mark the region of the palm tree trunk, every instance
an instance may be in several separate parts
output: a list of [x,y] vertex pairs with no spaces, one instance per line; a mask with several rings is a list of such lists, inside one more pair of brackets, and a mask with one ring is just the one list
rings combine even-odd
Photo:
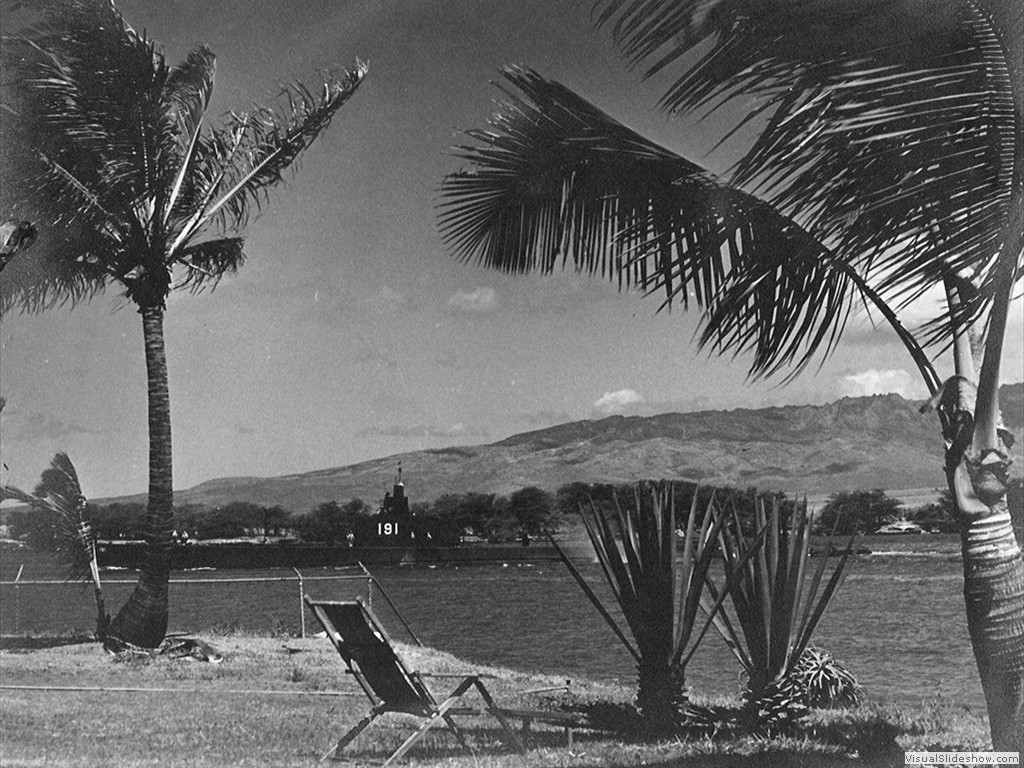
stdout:
[[[1005,497],[1005,475],[999,480],[991,470],[974,471],[966,458],[958,467],[953,481],[959,502],[963,498],[961,530],[967,622],[988,711],[993,748],[998,751],[1024,751],[1024,602],[1024,561],[1013,531]],[[996,489],[1000,484],[1004,488],[1001,494]]]
[[1000,427],[998,396],[1000,363],[1009,304],[1014,289],[1018,256],[1022,248],[1021,230],[1024,225],[1023,170],[1018,166],[1014,172],[1014,195],[1005,243],[1006,255],[995,275],[1000,284],[989,321],[989,330],[977,391],[972,387],[971,350],[964,341],[968,329],[957,329],[955,349],[958,376],[948,384],[940,411],[946,448],[946,476],[959,512],[964,574],[964,590],[968,628],[988,711],[993,748],[998,751],[1024,751],[1024,559],[1014,533],[1006,499],[1010,461],[1006,436]]
[[142,315],[148,380],[148,420],[150,445],[148,505],[144,529],[146,549],[145,560],[136,585],[128,600],[111,623],[110,634],[119,640],[143,647],[157,647],[165,637],[168,621],[168,586],[173,524],[172,448],[168,376],[163,333],[163,309],[159,307],[145,307],[140,310]]
[[673,734],[678,728],[685,718],[686,698],[684,672],[681,668],[672,666],[665,654],[649,653],[642,654],[638,667],[638,690],[636,700],[636,706],[641,716],[645,730],[651,735],[666,736]]

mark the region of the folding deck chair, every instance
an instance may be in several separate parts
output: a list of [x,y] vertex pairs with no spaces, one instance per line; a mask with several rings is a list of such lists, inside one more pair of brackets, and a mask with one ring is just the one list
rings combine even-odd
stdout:
[[[497,706],[478,674],[436,674],[428,676],[456,678],[461,680],[446,698],[439,702],[424,683],[420,673],[408,670],[396,653],[385,630],[370,608],[359,597],[354,601],[317,601],[306,595],[305,599],[337,651],[372,703],[371,711],[346,733],[324,757],[339,759],[343,750],[378,717],[387,713],[403,713],[422,718],[423,722],[382,765],[389,766],[398,760],[434,726],[443,722],[454,734],[462,746],[468,749],[468,744],[454,721],[455,716],[493,716],[521,753],[525,753],[523,742],[509,724],[507,717],[522,717],[525,731],[531,719],[557,723],[565,727],[571,743],[571,725],[578,725],[577,718],[561,713],[504,709]],[[485,707],[455,707],[459,700],[475,688],[484,701]]]

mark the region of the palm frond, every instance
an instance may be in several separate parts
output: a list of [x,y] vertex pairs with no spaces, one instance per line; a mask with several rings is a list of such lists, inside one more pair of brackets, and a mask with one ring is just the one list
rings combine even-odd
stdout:
[[209,103],[213,90],[215,70],[215,56],[212,50],[204,45],[192,50],[183,62],[170,68],[163,86],[163,98],[168,103],[174,105],[177,117],[181,122],[180,136],[186,141],[196,132]]
[[[447,176],[441,188],[440,218],[443,240],[456,257],[508,272],[550,272],[560,264],[645,290],[647,294],[662,297],[662,307],[696,305],[706,310],[700,343],[719,352],[752,352],[751,376],[769,376],[791,366],[794,376],[819,354],[825,358],[837,343],[856,297],[878,300],[864,280],[810,232],[763,201],[721,181],[700,166],[638,135],[565,87],[522,68],[506,68],[503,76],[521,95],[510,92],[488,129],[467,132],[478,144],[459,148],[457,153],[471,168]],[[917,346],[909,331],[897,329],[906,344]],[[920,365],[930,365],[919,348],[913,354]]]
[[[997,260],[1020,257],[1000,250],[1012,224],[1013,167],[1020,162],[1024,90],[1020,86],[1023,31],[1011,0],[905,3],[888,0],[855,0],[845,3],[764,4],[753,0],[634,0],[596,0],[597,22],[608,26],[630,60],[648,63],[648,75],[672,67],[682,71],[663,97],[662,106],[674,112],[706,107],[713,110],[740,93],[754,104],[740,122],[766,116],[755,143],[737,165],[730,180],[749,189],[797,220],[844,261],[855,263],[862,276],[880,275],[875,288],[887,301],[911,302],[946,275],[968,269],[985,288],[971,305],[960,306],[958,323],[973,321],[991,304],[996,281],[993,273]],[[950,319],[945,315],[930,325],[925,345],[950,342]]]
[[243,250],[244,242],[243,238],[222,238],[188,246],[180,251],[178,260],[188,268],[187,274],[177,283],[176,287],[188,287],[194,291],[198,291],[208,287],[214,287],[225,274],[235,272],[243,265],[245,258]]
[[168,71],[153,42],[130,28],[109,1],[97,0],[39,3],[43,23],[12,39],[5,39],[3,65],[15,81],[5,92],[13,111],[4,116],[5,149],[4,154],[4,207],[31,211],[46,233],[26,270],[4,275],[0,304],[4,310],[16,307],[35,312],[65,301],[72,304],[96,294],[108,283],[130,273],[151,250],[153,217],[175,168],[164,160],[173,151],[173,124],[160,97]]
[[66,454],[58,453],[54,457],[49,468],[43,471],[40,481],[30,494],[12,486],[0,486],[0,500],[13,499],[27,503],[37,510],[43,510],[54,514],[55,525],[54,553],[66,566],[69,579],[77,580],[92,580],[98,589],[99,580],[95,548],[95,537],[91,521],[75,468]]
[[172,106],[173,116],[177,123],[176,137],[179,143],[180,155],[177,159],[178,169],[173,185],[167,196],[163,212],[163,225],[166,226],[171,214],[180,203],[183,196],[188,197],[190,190],[185,187],[195,185],[195,179],[192,173],[201,135],[203,120],[212,93],[215,68],[215,56],[208,47],[203,46],[192,51],[183,63],[170,69],[164,87],[164,100]]
[[247,114],[231,114],[225,125],[211,137],[200,142],[197,160],[201,176],[209,181],[200,206],[181,229],[171,246],[171,254],[194,237],[212,220],[219,220],[221,230],[236,231],[245,225],[253,205],[259,210],[269,187],[283,180],[283,172],[294,164],[302,154],[328,126],[335,114],[357,90],[367,71],[367,65],[357,61],[354,67],[328,79],[320,94],[314,94],[298,82],[283,92],[289,106],[282,114],[260,107]]
[[37,246],[23,252],[6,266],[0,279],[0,316],[14,309],[35,313],[44,311],[57,306],[74,306],[102,293],[111,277],[104,262],[111,252],[94,230],[74,226],[61,230],[50,228],[40,231]]

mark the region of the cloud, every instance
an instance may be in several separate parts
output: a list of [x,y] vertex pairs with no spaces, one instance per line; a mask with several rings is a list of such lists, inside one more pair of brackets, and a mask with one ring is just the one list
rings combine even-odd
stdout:
[[89,434],[93,431],[74,423],[68,423],[49,415],[39,412],[34,412],[26,414],[7,412],[4,417],[5,425],[3,430],[5,439],[12,441],[54,440],[64,438],[76,434]]
[[468,292],[457,292],[450,297],[447,302],[448,308],[456,312],[473,313],[488,313],[494,311],[498,305],[498,297],[496,291],[489,287],[478,287]]
[[489,433],[482,429],[471,428],[461,422],[446,426],[421,424],[411,425],[382,425],[362,430],[357,435],[361,437],[370,436],[404,438],[427,438],[444,439],[474,437],[483,438],[489,437]]
[[620,390],[612,392],[607,392],[594,402],[593,406],[594,410],[604,414],[620,413],[631,406],[635,406],[643,403],[643,397],[633,389],[625,388]]
[[906,399],[919,399],[927,396],[923,386],[919,379],[903,369],[891,369],[885,370],[870,369],[856,373],[845,375],[842,380],[842,386],[845,396],[862,396],[893,393],[898,394]]
[[521,413],[519,417],[520,421],[530,426],[539,427],[545,427],[579,420],[571,414],[563,411],[541,410],[541,411]]

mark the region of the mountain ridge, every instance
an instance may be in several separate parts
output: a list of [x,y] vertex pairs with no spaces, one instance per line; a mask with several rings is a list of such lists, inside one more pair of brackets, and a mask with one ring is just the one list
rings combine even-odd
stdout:
[[[233,477],[214,479],[175,493],[175,504],[221,505],[236,500],[306,511],[325,501],[361,498],[373,504],[391,484],[398,461],[403,464],[413,501],[429,501],[445,493],[481,492],[506,494],[530,484],[551,490],[572,481],[621,483],[650,478],[676,478],[717,485],[754,486],[803,495],[822,495],[842,490],[940,488],[945,482],[942,470],[943,447],[935,414],[919,414],[919,403],[894,394],[844,398],[824,405],[794,405],[638,416],[615,415],[596,420],[576,421],[516,434],[486,445],[456,446],[402,453],[349,465],[271,477]],[[1015,436],[1013,475],[1020,476],[1024,458],[1021,449],[1024,426],[1024,382],[1001,388],[1005,424]],[[145,495],[95,501],[139,501]]]

